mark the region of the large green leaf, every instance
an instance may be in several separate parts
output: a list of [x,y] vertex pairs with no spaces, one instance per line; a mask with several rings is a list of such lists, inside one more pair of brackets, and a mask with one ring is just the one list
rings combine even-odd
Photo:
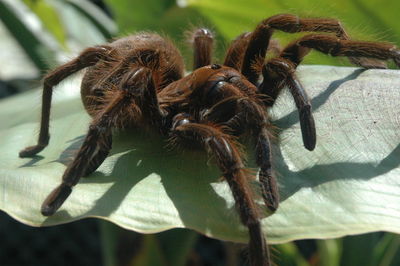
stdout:
[[[202,152],[167,150],[164,138],[131,130],[116,133],[111,154],[96,172],[89,177],[82,179],[66,202],[53,217],[42,217],[39,210],[42,202],[49,192],[58,184],[72,153],[78,148],[86,131],[90,118],[83,110],[77,93],[79,78],[65,82],[58,87],[54,102],[50,144],[40,155],[30,159],[20,159],[17,154],[23,147],[35,143],[38,126],[40,91],[34,91],[3,101],[0,106],[0,201],[0,208],[19,221],[34,226],[48,226],[89,217],[97,217],[109,220],[123,227],[146,233],[156,232],[175,227],[187,227],[216,238],[243,242],[247,239],[246,229],[239,223],[230,191],[225,182],[219,179],[220,173]],[[278,177],[281,196],[280,209],[270,216],[265,210],[262,223],[271,244],[302,238],[329,238],[380,230],[400,233],[400,112],[398,106],[400,95],[400,72],[392,70],[367,70],[316,66],[299,68],[299,77],[312,99],[318,135],[317,148],[312,152],[305,150],[302,145],[297,113],[290,95],[284,93],[270,113],[274,124],[278,127],[274,150],[274,165]]]

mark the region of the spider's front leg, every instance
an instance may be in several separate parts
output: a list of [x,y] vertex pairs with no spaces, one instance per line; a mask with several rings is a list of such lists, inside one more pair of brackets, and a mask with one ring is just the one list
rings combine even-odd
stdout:
[[100,46],[96,47],[88,48],[84,51],[75,59],[57,68],[45,76],[43,84],[42,105],[40,128],[40,131],[37,144],[26,148],[19,153],[19,157],[31,157],[43,150],[48,144],[50,136],[49,135],[49,125],[51,102],[53,87],[60,83],[63,79],[87,67],[94,65],[100,60],[106,58],[111,48],[107,46]]
[[249,244],[250,261],[252,266],[265,266],[270,265],[270,260],[269,251],[261,229],[260,218],[253,196],[242,160],[242,157],[235,143],[230,136],[226,134],[218,127],[206,124],[195,123],[191,121],[188,115],[180,114],[175,116],[173,126],[171,130],[171,134],[175,142],[195,141],[201,144],[215,159],[218,166],[222,172],[229,185],[236,203],[236,206],[242,223],[248,227],[250,239]]
[[158,106],[158,102],[151,70],[143,67],[141,68],[132,70],[125,75],[119,88],[110,92],[107,102],[94,118],[90,126],[82,145],[73,161],[68,166],[63,175],[61,184],[51,192],[43,203],[41,209],[42,214],[46,216],[53,215],[68,197],[72,191],[72,187],[77,184],[80,178],[96,170],[106,158],[111,148],[112,128],[120,127],[128,122],[135,122],[153,116],[152,123],[157,123],[157,128],[162,121],[162,113]]
[[288,86],[289,89],[295,101],[299,114],[299,118],[304,146],[310,151],[314,149],[316,145],[316,132],[314,119],[312,113],[312,107],[306,92],[301,84],[298,80],[295,74],[296,66],[293,62],[280,58],[274,58],[264,65],[262,72],[263,80],[259,87],[259,91],[265,95],[264,104],[267,106],[272,106],[284,86]]

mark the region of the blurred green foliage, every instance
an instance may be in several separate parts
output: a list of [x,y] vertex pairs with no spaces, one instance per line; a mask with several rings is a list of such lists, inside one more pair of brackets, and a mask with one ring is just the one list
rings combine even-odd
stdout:
[[[190,50],[185,43],[184,32],[198,25],[210,27],[216,32],[218,45],[216,57],[221,59],[224,49],[233,38],[244,31],[251,31],[261,19],[279,13],[292,13],[307,17],[331,17],[339,19],[354,39],[389,41],[400,45],[400,25],[398,21],[398,12],[400,8],[400,1],[394,0],[381,1],[377,0],[338,0],[333,2],[326,0],[315,1],[309,0],[196,0],[178,1],[185,4],[184,8],[179,7],[174,0],[104,0],[112,10],[115,23],[118,27],[117,32],[113,21],[98,8],[86,0],[77,1],[61,0],[0,0],[0,19],[38,69],[43,72],[63,60],[65,53],[74,54],[86,46],[95,44],[115,36],[126,35],[136,31],[148,30],[160,32],[172,37],[190,62]],[[366,265],[375,266],[400,265],[400,236],[388,233],[374,233],[335,240],[317,241],[317,252],[307,261],[294,243],[289,243],[275,246],[276,261],[277,265]],[[148,251],[158,252],[157,242],[152,236],[145,239],[145,251],[141,252],[134,265],[153,265],[151,261],[160,257],[149,255]],[[343,61],[313,52],[306,60],[305,63],[320,64],[342,65]],[[278,33],[276,35],[284,44],[300,35]],[[26,19],[26,15],[32,15],[42,26],[39,30],[29,25]],[[107,237],[107,225],[104,232],[107,247],[112,242],[112,234]],[[176,259],[183,265],[182,260],[188,252],[182,249],[180,258]],[[187,235],[188,243],[193,243],[193,235]],[[83,42],[78,40],[83,35],[90,36]],[[49,37],[58,45],[48,41]],[[63,12],[70,12],[67,18]],[[81,23],[73,23],[76,19]],[[27,9],[21,9],[22,5]]]
[[[291,13],[306,17],[327,17],[336,18],[343,22],[346,29],[354,39],[389,41],[400,45],[400,25],[397,21],[397,12],[400,8],[400,1],[388,0],[382,3],[377,0],[352,0],[348,1],[340,0],[334,2],[326,0],[317,1],[283,0],[254,0],[250,1],[242,0],[182,0],[178,1],[183,7],[179,7],[174,0],[104,0],[112,12],[118,31],[116,31],[112,21],[97,7],[87,0],[15,0],[13,6],[22,1],[37,17],[44,27],[42,33],[31,32],[32,37],[43,39],[36,34],[49,33],[58,42],[60,49],[75,53],[85,46],[96,44],[103,40],[99,38],[93,38],[77,45],[70,45],[71,39],[83,36],[75,32],[85,32],[89,37],[93,37],[93,31],[97,31],[104,37],[103,42],[112,37],[130,34],[137,31],[155,31],[170,36],[177,44],[187,59],[189,67],[191,63],[190,50],[186,42],[185,32],[197,26],[211,27],[215,31],[217,38],[216,58],[221,60],[225,49],[231,40],[241,33],[247,31],[251,31],[261,19],[280,13]],[[11,14],[22,19],[23,13],[17,14],[8,7],[12,1],[6,0],[0,0],[0,5],[3,12],[0,17],[7,27],[20,42],[26,52],[39,68],[48,68],[47,62],[54,62],[45,55],[35,52],[37,45],[30,45],[34,42],[18,35],[29,35],[29,24],[24,32],[16,21],[7,23],[7,18]],[[314,64],[349,65],[346,60],[339,60],[313,51],[310,56],[306,57],[305,63]],[[284,44],[301,35],[277,32],[275,36]],[[81,21],[84,16],[85,23],[79,23],[77,27],[72,27],[76,20]],[[45,47],[50,46],[42,40],[41,45]],[[92,24],[93,28],[89,28],[88,24]]]

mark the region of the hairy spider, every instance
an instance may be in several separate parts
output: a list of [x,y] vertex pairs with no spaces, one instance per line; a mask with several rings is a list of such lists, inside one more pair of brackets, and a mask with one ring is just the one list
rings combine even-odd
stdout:
[[[313,150],[316,144],[316,134],[310,103],[304,90],[295,75],[296,68],[311,49],[335,56],[347,56],[352,63],[367,68],[386,68],[385,62],[379,61],[392,59],[400,68],[400,50],[388,43],[354,41],[349,38],[339,21],[332,19],[304,19],[288,14],[281,14],[263,20],[252,32],[239,35],[230,45],[222,65],[212,63],[213,35],[208,29],[196,29],[192,35],[194,54],[194,71],[183,77],[184,68],[181,54],[169,41],[156,34],[142,33],[119,39],[109,44],[86,49],[75,59],[50,72],[44,79],[42,114],[38,144],[27,148],[20,152],[20,157],[33,156],[47,146],[49,139],[49,122],[52,88],[67,76],[88,67],[81,86],[82,100],[86,109],[93,119],[82,145],[75,158],[68,166],[62,178],[62,182],[45,200],[41,209],[43,216],[53,215],[67,198],[81,177],[88,175],[97,169],[107,156],[111,148],[113,128],[132,126],[141,129],[158,131],[174,144],[199,144],[213,157],[231,189],[241,221],[248,229],[250,238],[249,242],[250,260],[252,266],[269,265],[270,261],[268,248],[260,226],[260,216],[249,182],[250,174],[245,169],[242,153],[236,138],[246,133],[253,139],[262,196],[267,207],[273,212],[278,208],[279,194],[271,165],[268,108],[273,105],[283,87],[288,87],[294,98],[298,110],[304,146],[309,150]],[[310,34],[299,38],[282,49],[271,39],[274,29],[290,33],[299,32],[322,32],[323,34]],[[265,57],[268,50],[275,53],[275,57],[265,62]]]

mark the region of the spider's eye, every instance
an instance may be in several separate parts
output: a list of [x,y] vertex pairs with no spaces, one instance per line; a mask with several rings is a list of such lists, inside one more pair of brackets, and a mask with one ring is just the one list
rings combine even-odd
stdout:
[[172,129],[175,129],[180,126],[183,125],[187,124],[192,122],[190,118],[190,116],[191,115],[182,113],[174,116],[173,119]]
[[214,86],[212,86],[208,92],[206,97],[209,98],[215,98],[222,87],[223,88],[227,83],[227,82],[223,80],[216,82]]
[[211,65],[211,69],[217,70],[215,69],[220,69],[222,66],[218,64],[213,64]]

